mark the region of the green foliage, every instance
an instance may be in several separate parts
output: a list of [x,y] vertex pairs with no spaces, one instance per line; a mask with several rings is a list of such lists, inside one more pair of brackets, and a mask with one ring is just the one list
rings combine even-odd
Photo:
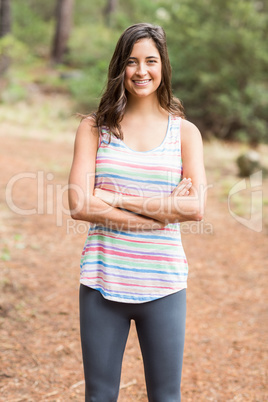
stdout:
[[[74,11],[74,25],[69,44],[69,50],[64,61],[67,70],[80,70],[80,75],[66,80],[63,86],[68,87],[72,96],[77,102],[77,110],[84,112],[94,109],[97,105],[107,77],[107,68],[117,40],[122,31],[131,24],[139,22],[148,22],[163,26],[166,31],[169,51],[173,72],[172,82],[174,93],[183,101],[188,119],[196,123],[204,135],[211,133],[219,138],[232,139],[247,142],[268,142],[268,94],[267,72],[268,68],[268,53],[266,48],[268,29],[268,9],[263,0],[199,0],[119,0],[116,11],[107,21],[103,13],[108,0],[76,0]],[[46,59],[49,54],[55,22],[54,18],[55,0],[30,0],[12,0],[13,22],[13,44],[11,48],[16,54],[14,58],[21,63],[21,55],[32,55]],[[58,78],[48,84],[60,88],[60,76],[64,66],[60,66]],[[50,77],[42,76],[42,86]],[[23,42],[24,50],[18,50]]]
[[214,132],[219,138],[238,139],[244,138],[249,141],[268,141],[267,118],[267,109],[268,105],[266,73],[268,66],[268,61],[265,38],[265,27],[267,23],[267,14],[258,12],[254,7],[254,2],[246,0],[234,2],[230,0],[219,1],[208,0],[196,3],[192,0],[181,0],[179,4],[175,7],[170,4],[169,9],[171,21],[167,24],[166,29],[173,68],[173,86],[175,93],[183,100],[188,118],[195,121],[204,131],[208,130]]
[[[13,35],[9,34],[0,39],[0,57],[3,55],[13,62],[24,64],[30,64],[34,60],[33,56],[29,53],[26,45],[17,39]],[[21,82],[21,80],[11,74],[12,68],[6,74],[7,78],[8,77],[6,85],[5,84],[0,93],[0,101],[7,103],[15,103],[21,100],[27,99],[27,90]],[[24,70],[20,69],[20,73]]]
[[[74,24],[75,28],[82,26],[93,26],[101,24],[104,26],[104,22],[103,11],[107,3],[107,0],[90,0],[90,2],[87,0],[75,0]],[[43,0],[38,0],[41,1]]]
[[12,34],[7,34],[9,35],[6,35],[0,39],[0,55],[4,54],[10,58],[16,60],[16,62],[21,62],[23,59],[24,63],[27,59],[27,56],[30,57],[30,61],[32,59],[31,55],[28,55],[28,47],[21,41],[15,38]]
[[10,261],[11,258],[10,251],[7,247],[4,247],[1,251],[0,256],[0,260],[5,261]]
[[69,47],[70,51],[65,59],[69,67],[80,68],[82,73],[80,78],[70,79],[68,85],[72,95],[77,102],[77,107],[81,112],[85,113],[96,108],[103,90],[106,83],[107,71],[110,59],[113,52],[115,43],[118,39],[119,35],[116,30],[108,28],[101,24],[94,24],[90,25],[86,24],[76,28],[75,33],[71,38],[69,42]]
[[33,0],[12,0],[12,9],[13,25],[12,30],[14,35],[19,41],[24,43],[28,48],[28,53],[43,57],[48,55],[50,50],[50,45],[52,38],[54,25],[52,19],[56,2],[50,0],[45,2]]
[[83,70],[81,77],[74,79],[69,80],[69,89],[72,95],[77,101],[77,107],[80,113],[88,113],[95,109],[100,100],[100,97],[103,90],[105,84],[105,80],[107,65],[104,66],[101,62],[88,69]]
[[27,97],[27,92],[24,86],[17,82],[13,82],[15,81],[9,83],[8,87],[1,92],[1,94],[0,98],[1,102],[10,103],[15,103],[21,100],[25,100]]
[[74,33],[71,37],[69,43],[69,54],[65,58],[66,63],[71,66],[86,68],[84,67],[101,65],[105,64],[106,68],[102,71],[107,73],[107,64],[108,64],[114,49],[115,44],[119,37],[119,33],[115,30],[96,23],[92,24],[81,25],[74,28]]

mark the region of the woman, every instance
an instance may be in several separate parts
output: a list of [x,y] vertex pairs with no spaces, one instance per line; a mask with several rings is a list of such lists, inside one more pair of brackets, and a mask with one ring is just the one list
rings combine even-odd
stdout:
[[120,380],[122,360],[131,320],[135,320],[136,327],[143,358],[148,397],[149,401],[162,402],[180,401],[180,384],[183,356],[186,310],[187,262],[181,242],[179,222],[202,219],[205,201],[204,189],[206,182],[203,160],[202,140],[198,129],[184,118],[182,105],[171,93],[171,69],[167,51],[165,35],[163,28],[142,23],[134,25],[125,30],[118,42],[109,66],[107,88],[95,113],[83,119],[78,129],[75,144],[73,165],[71,169],[69,199],[72,218],[91,222],[81,259],[80,314],[81,339],[86,389],[86,401],[108,402],[117,400]]

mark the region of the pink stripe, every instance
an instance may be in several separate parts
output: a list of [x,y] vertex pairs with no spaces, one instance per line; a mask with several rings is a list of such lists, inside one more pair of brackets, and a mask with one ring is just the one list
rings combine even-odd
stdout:
[[[90,250],[91,251],[104,251],[104,254],[114,255],[126,257],[131,257],[135,258],[139,257],[139,255],[139,254],[130,253],[128,252],[124,253],[122,252],[118,252],[107,249],[107,245],[106,248],[102,246],[95,247],[89,246],[90,247],[86,247],[84,251],[86,252]],[[180,262],[186,262],[185,259],[179,259],[171,257],[167,257],[159,256],[159,257],[152,255],[147,255],[149,256],[144,255],[140,255],[141,259],[147,259],[153,261],[170,261],[175,262],[173,261]]]
[[[96,232],[95,233],[91,233],[94,234],[100,235],[98,234],[100,234],[106,237],[109,237],[114,239],[118,239],[124,241],[139,243],[140,243],[144,244],[144,240],[135,240],[133,239],[129,240],[122,237],[114,236],[104,233],[106,234],[104,234]],[[170,246],[178,246],[178,244],[162,243],[158,242],[157,244],[159,245]],[[151,241],[146,240],[146,244],[155,244],[155,242],[153,241],[149,242]],[[170,229],[166,229],[164,230],[175,231],[171,229]],[[158,230],[162,230],[164,229],[160,229]],[[178,239],[173,239],[176,240]],[[90,237],[91,235],[90,233]]]
[[[120,153],[123,153],[125,155],[128,150],[125,148],[119,149],[121,148],[117,148],[112,150]],[[154,152],[154,154],[151,150],[150,152],[150,156],[159,156],[159,153]],[[173,154],[172,153],[168,153],[167,157],[177,156],[178,154],[177,152]],[[106,148],[106,146],[102,143],[100,147],[101,148]],[[135,153],[135,151],[130,151],[127,153],[131,154]]]
[[[118,166],[119,165],[131,167],[136,168],[141,168],[140,165],[140,164],[127,163],[119,161],[114,161],[111,159],[97,159],[96,164],[102,165],[100,164],[104,163],[108,163],[110,165],[114,165]],[[143,165],[142,168],[142,170],[146,169],[150,170],[154,169],[152,170],[167,171],[171,171],[178,172],[178,169],[176,168],[169,168],[159,167],[152,165],[147,166]]]
[[[166,289],[174,289],[173,287],[169,287],[153,286],[133,284],[124,283],[108,281],[103,278],[100,276],[96,276],[94,277],[84,277],[81,279],[90,279],[88,280],[100,279],[104,282],[117,285],[128,286],[134,287],[134,286],[138,287],[147,288]],[[107,290],[109,290],[108,288]]]

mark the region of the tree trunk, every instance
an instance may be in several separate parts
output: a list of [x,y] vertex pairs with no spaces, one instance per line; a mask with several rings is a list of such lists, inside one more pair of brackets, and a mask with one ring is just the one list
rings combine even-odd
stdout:
[[56,28],[53,42],[51,58],[52,58],[52,62],[57,63],[57,64],[62,62],[64,54],[66,53],[67,47],[67,43],[70,35],[72,23],[73,0],[57,0],[56,13]]
[[111,18],[112,14],[116,11],[117,5],[117,0],[107,0],[107,3],[105,8],[103,12],[107,25],[111,26]]
[[[11,13],[10,0],[0,0],[0,39],[4,37],[6,35],[11,32]],[[8,68],[10,63],[10,59],[7,54],[6,55],[4,51],[0,56],[0,75],[2,75]]]

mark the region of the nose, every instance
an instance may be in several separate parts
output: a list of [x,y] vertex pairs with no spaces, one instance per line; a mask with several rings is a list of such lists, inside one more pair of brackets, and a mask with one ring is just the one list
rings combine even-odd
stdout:
[[142,63],[139,63],[137,67],[136,74],[140,76],[144,76],[148,73],[147,72],[146,64]]

